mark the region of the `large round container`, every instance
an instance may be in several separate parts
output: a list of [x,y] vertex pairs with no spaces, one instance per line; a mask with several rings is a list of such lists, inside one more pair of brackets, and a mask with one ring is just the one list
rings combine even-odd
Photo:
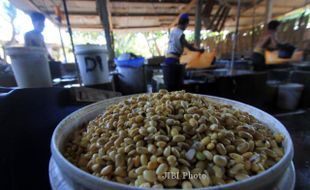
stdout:
[[87,86],[88,85],[93,85],[107,83],[109,82],[109,78],[108,57],[108,53],[104,46],[94,45],[88,44],[90,45],[79,45],[75,46],[75,53],[77,57],[77,60],[81,77],[83,84]]
[[297,108],[299,102],[304,86],[303,84],[293,83],[289,83],[285,84],[279,85],[278,91],[278,95],[277,104],[279,108],[289,110],[293,110]]
[[[140,188],[121,184],[111,181],[101,179],[83,171],[66,160],[62,154],[63,148],[68,136],[80,126],[95,118],[96,116],[104,111],[108,105],[118,102],[128,97],[121,97],[102,101],[83,108],[73,113],[60,122],[53,134],[51,144],[52,157],[67,180],[78,184],[81,189],[86,189],[95,190],[100,189],[117,190],[121,190],[148,189],[146,188]],[[279,132],[283,134],[285,138],[284,143],[285,154],[277,164],[265,171],[255,176],[249,178],[245,180],[230,184],[206,188],[200,188],[206,190],[252,190],[273,189],[274,185],[279,181],[292,161],[293,155],[293,146],[291,138],[285,127],[276,119],[272,116],[256,108],[239,102],[221,98],[208,96],[212,100],[222,103],[231,105],[235,108],[249,113],[256,117],[261,122],[267,125],[271,130]]]
[[6,54],[10,56],[12,63],[13,72],[19,88],[23,88],[46,87],[51,87],[52,83],[49,65],[47,57],[48,54],[44,48],[34,47],[11,47],[6,49]]

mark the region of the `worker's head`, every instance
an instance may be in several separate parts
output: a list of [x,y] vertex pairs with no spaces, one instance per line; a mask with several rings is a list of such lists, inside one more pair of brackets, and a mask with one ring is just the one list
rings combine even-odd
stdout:
[[189,15],[185,13],[183,13],[182,15],[181,13],[178,23],[178,27],[182,29],[183,30],[185,30],[187,27],[189,23]]
[[268,30],[271,31],[276,32],[277,30],[277,29],[281,23],[282,22],[275,20],[273,20],[269,22],[268,25]]
[[44,30],[45,25],[44,21],[45,23],[45,16],[42,14],[38,12],[34,12],[30,14],[30,16],[32,21],[33,27],[34,25],[34,30],[40,33]]

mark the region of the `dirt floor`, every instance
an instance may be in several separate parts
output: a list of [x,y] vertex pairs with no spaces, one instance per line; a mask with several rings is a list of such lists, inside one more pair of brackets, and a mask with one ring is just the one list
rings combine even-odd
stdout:
[[290,133],[294,144],[294,163],[296,171],[296,183],[295,190],[310,190],[310,110],[307,110],[303,112],[298,112],[294,114],[284,114],[281,116],[276,116],[286,127]]

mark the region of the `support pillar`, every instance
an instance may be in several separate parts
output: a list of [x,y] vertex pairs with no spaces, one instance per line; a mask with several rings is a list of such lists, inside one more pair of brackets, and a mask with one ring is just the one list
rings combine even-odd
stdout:
[[238,38],[239,30],[240,15],[241,7],[241,0],[238,0],[238,7],[237,11],[236,26],[235,31],[233,35],[232,53],[231,57],[231,61],[229,67],[229,73],[232,74],[234,67],[235,54],[237,49]]
[[114,51],[114,49],[112,43],[112,34],[110,26],[109,14],[108,9],[108,4],[107,0],[97,0],[97,10],[98,10],[105,34],[106,41],[107,45],[107,49],[109,54],[109,63],[110,65],[113,61],[115,56]]
[[272,10],[273,12],[272,8],[273,4],[273,0],[267,0],[266,3],[266,11],[265,20],[265,24],[266,24],[272,20]]
[[203,3],[202,0],[197,0],[196,2],[195,19],[195,46],[198,48],[200,48],[200,44],[201,40],[200,41],[201,25],[201,19],[202,3]]

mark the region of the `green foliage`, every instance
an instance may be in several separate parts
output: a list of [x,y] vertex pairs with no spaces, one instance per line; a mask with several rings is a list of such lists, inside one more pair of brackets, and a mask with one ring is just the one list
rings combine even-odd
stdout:
[[123,53],[130,52],[145,57],[149,57],[161,55],[164,55],[166,48],[165,44],[168,42],[167,32],[161,31],[157,31],[159,32],[143,32],[145,33],[140,32],[120,33],[116,33],[114,34],[114,38],[115,56],[117,57]]
[[104,32],[97,32],[91,31],[93,32],[78,31],[74,31],[73,33],[73,37],[75,44],[99,44],[101,45],[106,43],[105,40]]
[[131,52],[136,54],[140,54],[138,52],[134,52],[133,50],[136,43],[136,34],[134,33],[128,33],[126,34],[115,34],[114,36],[114,40],[115,56],[117,57],[121,55],[122,53]]

